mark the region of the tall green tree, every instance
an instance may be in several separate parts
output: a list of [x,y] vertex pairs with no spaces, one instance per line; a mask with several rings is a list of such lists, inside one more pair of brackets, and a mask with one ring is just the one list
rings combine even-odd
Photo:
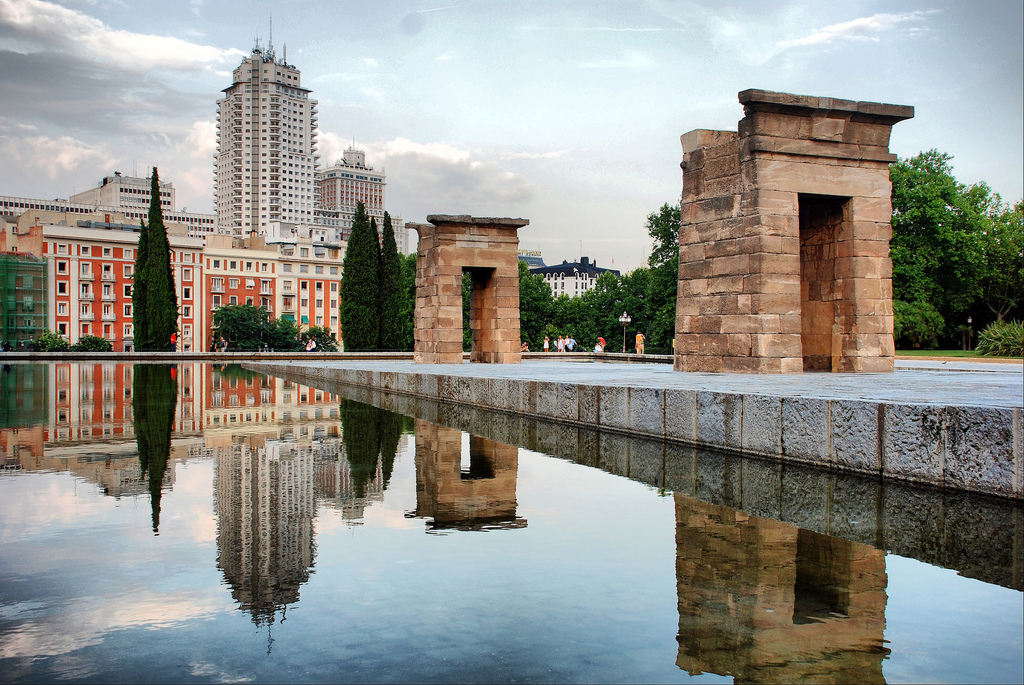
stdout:
[[163,351],[171,349],[171,337],[177,330],[178,306],[168,238],[163,221],[159,180],[157,168],[153,167],[151,181],[151,198],[148,216],[149,223],[142,221],[136,257],[133,289],[132,287],[134,334],[135,349],[142,351]]
[[983,242],[988,194],[986,189],[965,186],[952,177],[951,156],[933,149],[906,160],[901,160],[890,167],[893,212],[890,251],[893,267],[893,295],[895,300],[911,303],[922,302],[931,304],[947,322],[960,320],[963,314],[982,294],[981,282],[985,263]]
[[372,351],[378,349],[380,326],[378,270],[380,250],[376,235],[362,202],[357,202],[352,228],[343,262],[343,271],[341,291],[341,323],[345,349],[349,351]]
[[542,275],[530,273],[528,264],[521,259],[518,264],[519,274],[520,316],[520,324],[521,338],[529,344],[531,351],[542,351],[542,345],[544,334],[545,326],[551,323],[553,300],[552,290]]
[[981,281],[982,299],[986,307],[995,315],[997,321],[1002,321],[1010,312],[1024,304],[1024,202],[1019,201],[1011,207],[1003,204],[995,194],[994,206],[990,214],[990,222],[982,240],[982,246],[985,256],[985,266]]
[[401,307],[398,326],[401,331],[400,344],[400,351],[414,351],[414,327],[416,292],[416,283],[417,255],[413,254],[403,257],[400,262],[401,274],[400,292],[401,296]]
[[648,330],[644,333],[648,338],[648,348],[666,352],[671,350],[675,329],[676,303],[678,290],[679,246],[678,242],[681,220],[680,206],[665,203],[656,213],[649,214],[646,227],[654,243],[648,262],[650,269],[650,278],[646,297],[649,316]]
[[380,324],[379,349],[387,351],[398,351],[402,349],[403,328],[401,318],[402,311],[401,274],[401,265],[390,214],[386,211],[384,215],[379,277]]

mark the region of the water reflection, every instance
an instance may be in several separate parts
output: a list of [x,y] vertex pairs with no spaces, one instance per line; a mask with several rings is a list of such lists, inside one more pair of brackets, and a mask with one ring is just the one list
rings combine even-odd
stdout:
[[516,516],[516,494],[518,463],[518,448],[478,436],[469,436],[467,460],[463,460],[463,431],[416,419],[415,424],[416,458],[416,494],[417,508],[413,516],[433,519],[427,525],[428,531],[505,529],[526,527],[527,521]]
[[151,505],[152,528],[154,533],[159,532],[160,506],[163,483],[171,448],[171,433],[174,426],[175,413],[178,396],[177,365],[140,365],[134,369],[133,389],[135,400],[134,422],[140,472],[147,482]]
[[869,546],[821,534],[675,494],[677,565],[679,667],[694,676],[704,672],[733,676],[737,683],[853,682],[883,683],[882,661],[890,651],[883,646],[887,581],[884,552]]

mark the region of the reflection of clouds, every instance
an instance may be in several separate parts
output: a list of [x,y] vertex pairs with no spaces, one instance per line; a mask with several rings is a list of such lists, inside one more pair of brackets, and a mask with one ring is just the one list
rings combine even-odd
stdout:
[[[0,529],[0,543],[8,543],[24,539],[27,531],[44,530],[67,526],[71,522],[104,514],[118,503],[110,498],[95,497],[99,488],[94,484],[82,482],[69,474],[54,474],[50,476],[43,476],[45,482],[38,476],[17,476],[0,479],[0,518],[5,523]],[[85,490],[82,497],[68,487],[68,479],[79,481],[74,487]],[[5,491],[9,488],[18,493],[8,496]]]
[[254,679],[250,677],[244,677],[221,670],[214,664],[194,662],[190,664],[190,673],[192,676],[205,678],[215,682],[250,682]]
[[[131,628],[168,628],[193,620],[232,610],[233,602],[215,587],[205,592],[177,592],[173,594],[151,593],[146,596],[147,588],[119,586],[117,598],[93,597],[67,603],[60,609],[50,606],[26,607],[27,618],[13,631],[5,633],[0,646],[0,658],[40,657],[60,655],[101,643],[106,633]],[[32,615],[48,609],[58,612],[38,617]]]
[[210,544],[216,541],[217,520],[211,506],[210,486],[213,476],[213,461],[198,462],[177,465],[175,473],[175,493],[189,496],[187,505],[179,507],[176,502],[174,512],[176,517],[188,522],[185,526],[197,544]]

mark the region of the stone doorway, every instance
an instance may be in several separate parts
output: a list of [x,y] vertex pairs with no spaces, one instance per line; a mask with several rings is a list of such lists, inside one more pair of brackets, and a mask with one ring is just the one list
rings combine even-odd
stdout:
[[464,271],[470,274],[472,286],[469,313],[473,342],[471,361],[486,363],[517,363],[521,361],[520,338],[518,242],[517,229],[530,223],[524,219],[480,217],[464,215],[429,215],[426,224],[405,224],[419,233],[417,260],[414,361],[418,363],[437,363],[460,364],[463,359],[463,321],[462,278]]
[[800,194],[798,198],[801,278],[800,284],[801,306],[801,344],[804,371],[833,371],[841,354],[842,332],[840,322],[840,310],[842,306],[841,282],[837,278],[836,270],[840,240],[847,214],[849,198],[806,194]]

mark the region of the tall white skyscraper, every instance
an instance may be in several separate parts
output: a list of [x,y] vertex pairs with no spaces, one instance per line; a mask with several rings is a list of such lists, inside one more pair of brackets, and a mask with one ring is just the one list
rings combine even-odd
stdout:
[[224,97],[218,101],[218,148],[215,164],[215,180],[218,230],[235,235],[278,237],[301,235],[312,237],[316,202],[315,172],[318,164],[317,143],[317,102],[309,97],[311,91],[302,87],[300,70],[286,63],[286,54],[278,61],[271,42],[265,49],[258,45],[234,72],[232,85],[224,90]]

